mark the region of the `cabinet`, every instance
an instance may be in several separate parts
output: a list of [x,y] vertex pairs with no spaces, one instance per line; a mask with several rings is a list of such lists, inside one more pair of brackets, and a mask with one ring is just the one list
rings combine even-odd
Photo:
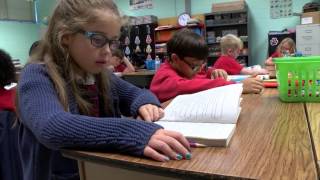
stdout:
[[157,23],[149,23],[147,24],[142,24],[126,26],[122,27],[121,32],[120,43],[121,41],[121,48],[122,48],[125,55],[131,60],[133,65],[139,68],[140,68],[144,67],[145,63],[144,62],[149,54],[153,59],[155,56],[155,45],[154,41],[155,33],[154,29],[158,26]]
[[205,14],[205,35],[208,46],[209,47],[208,66],[211,66],[217,59],[221,55],[220,44],[220,39],[225,35],[229,34],[233,34],[239,37],[243,42],[244,46],[238,58],[239,63],[245,66],[249,65],[249,54],[248,31],[248,14],[246,9],[236,11],[227,11],[223,12],[209,13]]
[[320,24],[311,24],[307,25],[297,25],[296,30],[296,40],[297,50],[301,52],[304,55],[309,56],[314,55],[312,56],[319,55],[320,55],[320,40],[319,42],[320,36]]
[[166,45],[167,41],[169,41],[174,33],[179,30],[183,28],[187,28],[192,30],[198,34],[202,36],[204,35],[204,30],[203,32],[204,26],[203,24],[191,24],[193,25],[181,26],[175,26],[171,25],[165,26],[160,26],[155,29],[155,52],[161,59],[165,59],[167,54],[167,50]]

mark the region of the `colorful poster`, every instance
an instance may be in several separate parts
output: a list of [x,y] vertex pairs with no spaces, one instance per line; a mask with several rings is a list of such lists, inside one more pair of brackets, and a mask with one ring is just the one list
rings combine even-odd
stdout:
[[293,15],[292,6],[292,0],[270,0],[270,15],[272,19],[282,18],[289,17]]
[[140,9],[149,8],[149,9],[153,8],[153,1],[151,0],[130,0],[130,9],[132,10],[136,10]]

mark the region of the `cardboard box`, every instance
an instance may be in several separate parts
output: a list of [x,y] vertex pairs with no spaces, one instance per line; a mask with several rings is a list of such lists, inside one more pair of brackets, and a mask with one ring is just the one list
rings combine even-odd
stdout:
[[301,17],[301,24],[320,24],[320,11],[314,11],[316,12],[311,12],[303,13]]
[[245,0],[239,0],[237,1],[221,3],[213,3],[212,6],[212,12],[217,12],[232,11],[245,10],[246,8],[246,4]]

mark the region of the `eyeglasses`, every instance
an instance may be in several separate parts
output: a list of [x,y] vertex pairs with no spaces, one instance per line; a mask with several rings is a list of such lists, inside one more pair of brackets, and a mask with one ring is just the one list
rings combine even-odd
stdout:
[[104,35],[100,33],[96,32],[85,31],[81,30],[80,32],[89,39],[90,39],[91,43],[91,45],[97,48],[101,48],[108,44],[110,49],[117,49],[119,46],[119,40],[113,40],[108,38]]
[[203,60],[201,64],[194,65],[196,64],[192,64],[185,60],[182,60],[184,63],[188,65],[193,72],[198,72],[201,68],[203,65],[204,61]]

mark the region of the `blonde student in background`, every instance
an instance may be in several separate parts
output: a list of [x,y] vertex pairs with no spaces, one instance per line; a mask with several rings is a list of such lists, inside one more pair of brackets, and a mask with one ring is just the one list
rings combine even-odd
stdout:
[[135,68],[134,67],[127,57],[125,57],[123,51],[119,49],[113,49],[112,52],[112,57],[110,59],[108,68],[112,71],[114,72],[118,72],[125,73],[135,72]]
[[294,40],[290,38],[284,38],[277,47],[275,52],[267,59],[265,61],[265,65],[272,66],[274,66],[273,59],[274,58],[286,56],[293,54],[296,52],[296,46]]
[[259,66],[255,66],[254,68],[248,68],[244,67],[238,63],[236,59],[239,55],[241,50],[243,47],[243,43],[240,38],[234,35],[230,34],[227,35],[222,37],[220,43],[221,51],[221,55],[217,60],[213,66],[213,68],[218,69],[224,69],[228,74],[229,75],[241,75],[239,74],[246,75],[253,75],[266,74],[269,72],[265,69],[263,69]]
[[[207,59],[208,53],[208,47],[203,37],[188,29],[184,29],[176,32],[167,44],[167,52],[169,59],[163,63],[154,76],[150,85],[150,89],[159,99],[162,102],[169,100],[177,96],[177,95],[194,93],[205,90],[235,83],[235,82],[225,80],[225,73],[218,69],[212,70],[212,72],[207,72],[207,74],[199,75],[199,71],[201,70]],[[243,93],[260,93],[263,88],[263,85],[261,80],[254,78],[248,78],[243,81]]]
[[[150,92],[136,87],[105,71],[106,62],[111,56],[111,48],[120,35],[121,19],[116,6],[111,0],[60,0],[57,5],[52,15],[44,38],[39,45],[39,49],[23,70],[18,87],[18,107],[21,124],[19,137],[24,179],[37,179],[41,180],[62,179],[79,179],[77,162],[62,156],[60,149],[87,149],[99,151],[109,151],[147,157],[159,161],[179,160],[191,158],[189,143],[181,134],[173,131],[164,130],[161,126],[151,122],[157,120],[163,116],[163,111],[157,98]],[[121,118],[121,114],[134,117],[139,116],[144,120],[138,120],[126,118]]]

